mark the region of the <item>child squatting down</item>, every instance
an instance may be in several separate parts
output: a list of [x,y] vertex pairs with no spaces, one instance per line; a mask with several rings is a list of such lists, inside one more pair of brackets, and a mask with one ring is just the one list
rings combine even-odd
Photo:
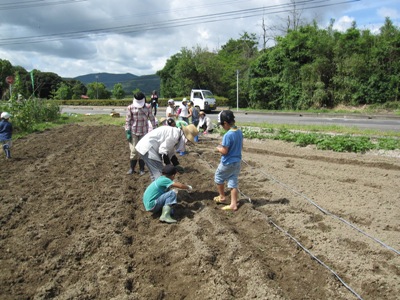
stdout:
[[[218,195],[213,199],[216,204],[225,204],[221,209],[227,211],[236,211],[238,208],[238,179],[241,168],[243,141],[243,136],[242,132],[235,124],[235,117],[232,111],[228,110],[223,110],[218,116],[218,123],[226,132],[223,137],[221,144],[217,146],[216,150],[221,154],[221,159],[214,176],[214,181],[217,187]],[[159,221],[169,223],[175,223],[178,221],[173,218],[173,206],[178,203],[178,189],[185,190],[190,192],[194,189],[189,185],[175,181],[175,176],[179,171],[178,167],[171,163],[164,161],[165,164],[159,177],[155,176],[152,182],[146,189],[143,195],[143,204],[146,211],[153,213],[161,213]],[[225,182],[230,190],[230,203],[225,195]],[[196,144],[190,133],[185,132],[188,141]],[[187,131],[188,126],[183,126],[182,130]],[[193,137],[198,134],[197,130],[193,133]]]

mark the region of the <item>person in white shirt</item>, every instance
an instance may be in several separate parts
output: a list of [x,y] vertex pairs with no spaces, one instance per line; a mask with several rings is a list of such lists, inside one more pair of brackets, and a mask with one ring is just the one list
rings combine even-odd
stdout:
[[214,126],[210,118],[206,116],[206,115],[202,110],[199,114],[199,122],[197,127],[198,131],[203,130],[203,134],[212,133],[214,128]]
[[177,114],[175,108],[175,104],[173,99],[169,99],[168,102],[168,107],[166,109],[166,118],[176,118],[177,116]]
[[179,108],[180,109],[179,118],[189,124],[189,113],[188,102],[186,98],[183,98],[181,105]]
[[136,145],[136,149],[149,169],[152,182],[160,176],[161,176],[164,165],[173,164],[181,174],[183,172],[183,168],[179,166],[179,162],[175,154],[176,152],[176,147],[182,148],[187,140],[194,143],[194,137],[198,135],[198,129],[192,124],[180,128],[168,126],[160,126],[145,135]]

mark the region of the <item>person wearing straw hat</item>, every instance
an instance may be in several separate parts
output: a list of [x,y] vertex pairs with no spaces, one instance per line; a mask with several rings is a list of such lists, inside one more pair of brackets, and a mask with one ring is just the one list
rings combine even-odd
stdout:
[[10,150],[12,146],[12,137],[13,127],[9,120],[11,116],[12,115],[7,112],[2,112],[1,114],[0,127],[0,142],[2,146],[4,153],[5,151],[6,159],[11,159],[11,150]]
[[163,117],[161,117],[158,122],[159,126],[164,126],[168,124],[165,122],[167,122],[167,118]]
[[156,128],[156,123],[154,115],[152,113],[151,109],[145,102],[145,95],[141,92],[137,92],[134,96],[132,104],[127,107],[127,110],[125,124],[126,137],[129,143],[130,155],[130,168],[127,174],[132,174],[136,173],[134,169],[135,169],[137,163],[139,160],[139,169],[140,175],[144,175],[145,171],[144,170],[145,163],[141,158],[135,147],[138,142],[144,135],[148,133],[150,128]]
[[183,173],[184,169],[179,165],[179,161],[175,154],[176,148],[180,149],[187,141],[194,143],[194,138],[198,135],[198,131],[194,125],[190,124],[189,126],[184,126],[180,129],[176,127],[168,126],[161,126],[148,133],[137,143],[136,148],[149,170],[152,181],[161,176],[164,165],[173,164],[177,169],[179,173]]

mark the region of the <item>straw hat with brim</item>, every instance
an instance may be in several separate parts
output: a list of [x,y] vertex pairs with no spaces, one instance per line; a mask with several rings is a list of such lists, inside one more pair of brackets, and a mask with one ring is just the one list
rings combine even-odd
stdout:
[[145,102],[145,98],[139,100],[139,99],[134,98],[133,101],[133,106],[136,108],[142,108],[144,106]]
[[201,112],[200,110],[199,115],[204,115],[205,116],[206,115],[202,110]]
[[167,119],[168,118],[162,117],[161,119],[160,117],[159,124],[163,124]]
[[195,143],[194,138],[198,135],[198,131],[195,125],[191,124],[187,126],[182,126],[182,129],[187,140],[192,141],[190,142]]

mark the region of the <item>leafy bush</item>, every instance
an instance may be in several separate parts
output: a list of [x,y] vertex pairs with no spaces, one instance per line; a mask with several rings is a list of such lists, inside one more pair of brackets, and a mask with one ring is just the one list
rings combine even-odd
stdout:
[[387,138],[380,138],[379,140],[378,138],[377,147],[378,149],[391,150],[400,149],[400,141],[399,139]]
[[115,100],[109,99],[89,100],[91,99],[82,99],[78,100],[52,100],[48,102],[53,102],[58,104],[59,105],[64,105],[83,106],[127,106],[132,103],[132,99]]
[[316,145],[319,150],[330,150],[338,152],[350,152],[363,153],[369,150],[376,149],[380,149],[391,150],[400,149],[400,139],[394,138],[379,138],[375,144],[369,136],[336,135],[334,136],[327,134],[315,133],[293,132],[285,128],[280,129],[277,131],[272,128],[262,128],[262,129],[250,127],[243,127],[242,130],[244,137],[250,139],[268,139],[281,140],[289,142],[293,142],[297,145],[303,147],[310,145]]
[[1,110],[11,113],[13,126],[16,132],[34,132],[37,124],[45,122],[50,122],[59,119],[60,115],[60,108],[58,104],[52,101],[44,101],[40,99],[30,99],[26,100],[12,100],[1,106]]
[[[127,106],[132,103],[132,99],[125,98],[120,100],[110,99],[90,99],[68,100],[52,100],[48,102],[53,102],[59,105],[87,106]],[[229,102],[228,98],[220,97],[216,96],[217,106],[228,106]],[[161,106],[165,107],[168,106],[168,102],[169,98],[162,98],[160,97],[158,102],[160,107]],[[175,98],[176,101],[181,101],[183,97]],[[190,99],[189,95],[186,99]]]
[[336,136],[327,136],[323,139],[319,140],[317,144],[316,144],[318,149],[327,150],[332,150],[338,152],[365,152],[372,149],[377,148],[372,142],[369,137],[355,137],[347,135],[338,135]]
[[276,135],[274,139],[287,141],[288,142],[296,142],[297,136],[296,138],[296,134],[292,132],[285,128],[283,128],[279,130],[277,135]]
[[296,140],[296,144],[299,146],[304,147],[308,145],[316,144],[320,141],[322,137],[319,134],[313,133],[308,134],[304,133],[298,133],[297,136]]

